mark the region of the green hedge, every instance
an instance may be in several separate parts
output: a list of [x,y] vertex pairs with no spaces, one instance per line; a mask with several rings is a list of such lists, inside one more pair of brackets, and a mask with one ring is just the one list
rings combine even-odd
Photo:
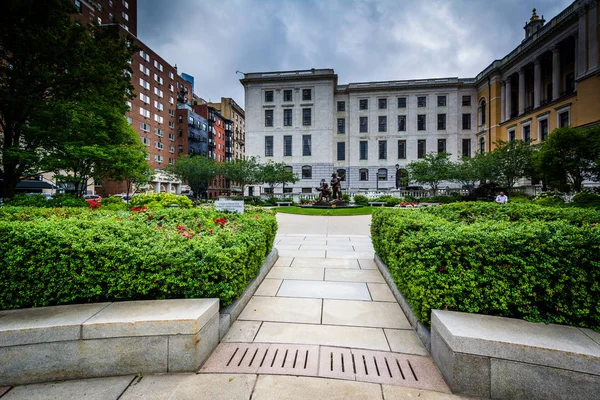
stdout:
[[600,329],[600,237],[599,214],[585,210],[567,210],[524,204],[504,205],[472,203],[459,203],[422,210],[375,210],[371,228],[375,250],[388,267],[398,288],[407,299],[420,321],[430,324],[430,313],[433,308],[519,318],[536,322],[555,323]]
[[218,297],[224,307],[236,299],[256,275],[266,256],[272,248],[277,227],[275,217],[269,213],[255,211],[242,215],[215,212],[212,208],[180,209],[167,209],[150,212],[128,212],[66,208],[50,209],[3,207],[0,211],[0,309],[46,306],[61,304],[150,299]]

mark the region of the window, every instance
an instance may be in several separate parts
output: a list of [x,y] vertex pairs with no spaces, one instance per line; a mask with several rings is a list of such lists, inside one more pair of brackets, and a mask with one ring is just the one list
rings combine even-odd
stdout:
[[171,84],[169,84],[169,90],[170,92],[174,92],[174,86]]
[[169,97],[169,103],[172,105],[174,105],[174,99],[173,97]]
[[312,167],[307,165],[306,165],[302,167],[302,179],[312,179]]
[[406,140],[398,140],[398,159],[406,159]]
[[446,130],[446,114],[438,114],[437,117],[437,129],[440,130]]
[[174,141],[175,139],[175,134],[171,133],[169,135],[169,139],[170,141]]
[[155,142],[155,148],[160,149],[158,150],[163,150],[164,147],[162,143],[160,142]]
[[426,115],[417,115],[417,130],[422,131],[426,130]]
[[180,145],[178,147],[178,152],[181,153],[183,152],[183,147],[184,146]]
[[272,127],[273,125],[273,110],[265,110],[265,127]]
[[378,119],[378,131],[381,132],[386,132],[387,130],[387,117],[385,116],[379,116]]
[[273,91],[265,91],[265,102],[273,102],[273,100],[274,96]]
[[159,123],[163,123],[164,122],[164,118],[161,116],[157,114],[154,115],[154,120]]
[[175,111],[173,109],[169,109],[168,111],[170,116],[175,116]]
[[150,112],[150,111],[145,109],[141,107],[140,108],[140,115],[141,115],[147,118],[150,118],[151,113]]
[[531,129],[530,125],[527,125],[522,127],[522,135],[523,141],[528,142],[532,141],[531,140]]
[[462,96],[462,105],[465,106],[471,106],[471,96]]
[[346,170],[344,169],[337,169],[337,171],[336,171],[341,180],[341,181],[345,181],[346,175]]
[[368,117],[360,117],[359,120],[359,126],[360,124],[359,131],[361,133],[367,133],[368,131]]
[[368,110],[368,99],[360,99],[359,102],[359,109],[362,110]]
[[163,98],[163,91],[159,89],[156,87],[154,87],[154,92],[158,97]]
[[302,148],[303,156],[311,156],[312,154],[312,150],[311,135],[303,135],[302,138],[303,147]]
[[426,96],[421,96],[417,97],[417,103],[418,107],[426,107]]
[[156,74],[154,74],[154,78],[157,83],[161,85],[164,83],[163,78]]
[[548,119],[544,119],[539,122],[539,136],[541,141],[543,141],[547,139],[548,137]]
[[146,104],[150,104],[150,97],[142,93],[140,93],[139,96],[141,101]]
[[565,127],[570,125],[569,116],[569,110],[561,112],[558,115],[558,124],[559,128]]
[[404,115],[399,115],[398,118],[398,131],[406,131],[406,116]]
[[360,181],[368,181],[368,169],[364,168],[363,168],[359,170],[359,177]]
[[129,8],[129,5],[127,1],[123,0],[122,2],[123,6],[127,9]]
[[360,148],[359,149],[359,156],[360,160],[367,160],[368,158],[368,141],[360,141],[359,144]]
[[169,127],[173,129],[175,127],[175,123],[173,121],[169,121]]
[[173,72],[169,72],[169,77],[172,81],[174,79],[174,75]]
[[150,72],[149,67],[148,69],[145,65],[141,64],[140,65],[140,70],[144,75],[149,76]]
[[345,118],[338,118],[337,121],[337,130],[338,134],[344,134],[345,132]]
[[[283,91],[283,101],[286,102],[292,102],[293,100],[292,94],[292,90],[291,90],[288,89]],[[237,115],[236,116],[237,118]]]
[[515,141],[516,139],[516,131],[513,129],[508,131],[508,137],[509,141]]
[[163,67],[162,64],[161,64],[156,60],[154,60],[154,64],[155,68],[159,69],[158,70],[162,72],[163,71]]
[[159,102],[155,100],[154,103],[155,108],[159,109],[157,110],[163,111],[164,108],[162,103]]
[[158,137],[162,137],[164,136],[164,132],[163,130],[159,128],[155,128],[154,131],[154,132]]
[[158,163],[162,163],[164,159],[162,155],[155,155],[154,157],[154,161]]
[[265,157],[272,157],[273,155],[273,136],[265,136]]
[[471,156],[471,139],[462,139],[462,156],[470,158]]
[[470,130],[471,128],[471,114],[469,113],[464,113],[466,114],[462,114],[462,129],[465,130]]
[[387,99],[385,98],[382,98],[378,99],[378,109],[387,109]]
[[424,157],[426,153],[426,141],[424,140],[418,140],[417,157],[420,159],[424,158]]
[[284,109],[284,126],[292,126],[292,110],[290,109]]
[[82,14],[82,4],[80,0],[75,0],[75,6],[79,14]]
[[312,188],[302,188],[301,191],[304,194],[311,194],[312,192]]
[[305,108],[303,109],[302,110],[302,118],[303,126],[310,126],[312,122],[311,121],[311,109],[309,108]]
[[378,181],[387,181],[387,169],[385,168],[379,168],[377,172],[377,175]]
[[287,135],[283,137],[283,156],[292,156],[292,137],[291,135]]
[[145,137],[143,137],[142,140],[143,144],[150,147],[151,143],[150,139],[149,139]]
[[140,129],[145,132],[149,132],[150,130],[150,125],[146,123],[142,123],[144,122],[140,123]]
[[438,107],[445,107],[447,104],[447,99],[446,95],[438,95],[437,98],[437,103]]
[[142,50],[140,50],[139,54],[141,58],[148,62],[150,61],[150,57],[148,53],[146,53]]
[[345,159],[345,142],[337,142],[337,160],[340,161],[344,161]]
[[141,85],[144,89],[148,90],[150,89],[150,85],[149,82],[145,81],[144,79],[140,78],[139,81],[140,87]]
[[480,104],[480,125],[486,124],[486,102],[483,98]]
[[441,153],[446,152],[446,139],[438,139],[438,145],[437,149],[438,153]]
[[311,89],[303,89],[302,92],[302,100],[304,101],[308,101],[312,100],[312,93]]
[[400,97],[397,99],[398,107],[399,108],[406,108],[406,97]]
[[175,147],[173,146],[169,146],[169,153],[175,153]]
[[131,117],[127,116],[126,118],[129,124],[130,124],[131,126],[133,121]]
[[337,111],[345,111],[345,101],[338,101],[337,104]]
[[380,140],[378,143],[378,157],[380,160],[384,160],[387,159],[387,141],[385,140]]

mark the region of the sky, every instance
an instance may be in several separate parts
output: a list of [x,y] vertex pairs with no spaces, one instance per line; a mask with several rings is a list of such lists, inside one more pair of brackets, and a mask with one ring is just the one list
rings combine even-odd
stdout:
[[222,97],[232,97],[240,105],[244,106],[244,92],[236,70],[244,73],[318,68],[333,68],[338,76],[338,83],[453,77],[474,77],[496,59],[500,59],[515,48],[524,38],[523,26],[530,19],[533,8],[548,21],[569,5],[573,0],[218,0],[138,0],[138,37],[171,64],[177,64],[179,73],[185,72],[195,77],[195,93],[206,100],[217,101]]

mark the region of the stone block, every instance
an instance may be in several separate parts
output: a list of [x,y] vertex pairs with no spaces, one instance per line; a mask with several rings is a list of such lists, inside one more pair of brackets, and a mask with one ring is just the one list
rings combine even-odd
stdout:
[[5,396],[1,398],[4,400],[46,400],[50,399],[71,400],[78,400],[82,399],[91,400],[117,400],[126,389],[133,379],[133,375],[125,376],[76,380],[17,386]]
[[111,303],[97,303],[94,304],[69,305],[0,311],[0,347],[70,340],[80,339],[80,325],[110,304]]
[[227,335],[227,334],[229,330],[232,325],[231,320],[231,316],[228,314],[220,314],[219,325],[219,336],[220,340]]
[[219,343],[219,314],[215,314],[211,320],[195,335],[174,335],[168,337],[168,372],[185,372],[196,371],[199,369]]
[[160,335],[195,334],[219,311],[219,299],[174,299],[172,300],[134,301],[113,303],[82,324],[82,339]]
[[600,392],[600,376],[581,373],[561,369],[504,360],[491,359],[491,395],[493,399],[528,400],[555,400],[598,399]]

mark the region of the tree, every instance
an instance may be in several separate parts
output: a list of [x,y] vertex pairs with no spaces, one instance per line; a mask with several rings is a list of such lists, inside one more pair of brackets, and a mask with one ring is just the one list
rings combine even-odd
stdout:
[[489,170],[490,180],[508,191],[513,188],[519,179],[527,176],[531,176],[532,168],[532,146],[527,142],[520,140],[506,142],[502,141],[496,141],[496,148],[485,156],[489,162],[485,165],[492,168]]
[[[83,27],[72,20],[70,14],[76,10],[69,0],[49,0],[41,2],[33,0],[21,0],[3,3],[0,19],[0,123],[2,152],[0,173],[3,180],[4,197],[12,197],[17,184],[22,177],[40,173],[43,164],[51,169],[60,168],[56,161],[82,155],[76,143],[85,143],[92,147],[97,144],[85,137],[90,130],[76,129],[78,121],[84,122],[87,128],[102,126],[108,135],[121,129],[122,137],[129,138],[116,118],[123,120],[125,112],[125,98],[133,90],[125,71],[131,71],[127,61],[131,55],[132,49],[118,33],[118,28]],[[108,146],[117,146],[123,144],[116,141],[109,141]],[[114,157],[116,148],[104,149]],[[79,114],[83,109],[87,115]],[[72,176],[80,174],[70,171]],[[78,176],[75,181],[82,182]]]
[[245,159],[237,159],[232,162],[222,164],[219,173],[232,182],[237,182],[240,186],[242,195],[244,195],[245,186],[262,183],[262,177],[260,165],[255,157],[249,157]]
[[453,163],[449,174],[450,175],[449,180],[455,181],[460,183],[465,186],[474,187],[475,183],[480,180],[480,172],[478,168],[478,161],[476,157],[464,157],[463,159],[455,163]]
[[440,181],[451,179],[452,163],[449,159],[450,154],[445,152],[435,154],[433,153],[425,154],[423,161],[416,161],[412,162],[407,166],[411,180],[420,183],[429,185],[433,191],[436,191]]
[[201,193],[206,193],[211,182],[216,178],[218,171],[217,163],[212,159],[205,156],[195,155],[183,155],[176,160],[174,165],[169,165],[166,169],[167,172],[172,174],[188,184],[192,189],[194,196],[194,201],[197,202]]
[[600,158],[600,127],[585,129],[577,129],[569,127],[556,129],[549,135],[547,140],[541,143],[533,157],[533,165],[546,184],[551,188],[566,192],[572,190],[579,192],[585,180],[598,180],[600,176],[599,164]]
[[261,179],[262,183],[269,184],[273,192],[274,187],[280,184],[293,183],[297,182],[298,180],[297,176],[293,172],[289,166],[282,162],[276,163],[272,161],[268,163],[264,164],[260,167],[261,173]]

